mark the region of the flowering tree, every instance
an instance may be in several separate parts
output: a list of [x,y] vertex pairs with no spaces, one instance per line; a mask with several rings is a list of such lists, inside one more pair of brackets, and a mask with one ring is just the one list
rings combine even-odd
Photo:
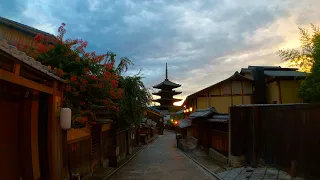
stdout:
[[98,56],[95,52],[86,52],[85,50],[88,44],[87,42],[80,39],[64,39],[66,32],[65,25],[63,22],[58,31],[59,33],[57,37],[50,37],[39,34],[34,38],[34,42],[32,46],[28,46],[21,42],[16,46],[21,50],[25,51],[29,55],[35,58],[36,60],[49,67],[53,67],[55,74],[68,82],[65,88],[64,101],[64,106],[72,109],[74,120],[81,120],[81,115],[85,114],[89,114],[92,116],[91,120],[95,121],[96,119],[93,111],[102,107],[106,110],[110,110],[113,112],[119,112],[119,102],[124,92],[118,85],[121,72],[126,71],[128,67],[131,63],[129,59],[125,58],[120,59],[120,63],[115,68],[115,58],[116,54],[109,52]]

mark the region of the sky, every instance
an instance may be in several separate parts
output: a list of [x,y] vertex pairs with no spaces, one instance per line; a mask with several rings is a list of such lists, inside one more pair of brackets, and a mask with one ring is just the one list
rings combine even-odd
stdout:
[[320,0],[314,0],[189,0],[114,0],[6,0],[0,4],[0,16],[28,25],[53,34],[57,34],[57,29],[62,22],[66,23],[67,37],[87,40],[89,44],[88,50],[104,53],[110,50],[116,53],[118,57],[128,57],[134,64],[125,75],[133,75],[142,70],[143,80],[152,93],[157,90],[151,88],[165,79],[165,63],[168,63],[169,80],[182,85],[178,90],[183,92],[175,98],[183,98],[195,92],[220,81],[230,76],[235,72],[250,65],[283,65],[283,60],[275,53],[280,49],[295,48],[299,47],[299,27],[306,28],[310,27],[310,23],[320,26]]

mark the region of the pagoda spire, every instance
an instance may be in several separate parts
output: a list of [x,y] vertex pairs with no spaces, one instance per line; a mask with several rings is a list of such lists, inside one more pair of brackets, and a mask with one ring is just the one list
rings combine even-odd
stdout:
[[168,75],[167,62],[166,64],[166,79],[164,80],[168,80]]

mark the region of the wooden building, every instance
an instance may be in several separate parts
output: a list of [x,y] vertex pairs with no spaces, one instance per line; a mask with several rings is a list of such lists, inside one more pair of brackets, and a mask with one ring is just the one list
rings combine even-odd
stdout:
[[0,38],[0,112],[2,123],[0,133],[0,145],[1,149],[0,158],[3,168],[0,168],[1,179],[12,180],[20,179],[27,180],[34,180],[45,179],[54,180],[63,179],[63,172],[66,165],[63,160],[62,141],[62,130],[60,126],[59,113],[63,96],[62,90],[64,85],[64,81],[52,73],[50,69],[18,50],[13,46],[9,45],[6,40]]
[[240,72],[237,72],[230,77],[209,87],[208,87],[188,96],[183,104],[188,108],[190,107],[194,109],[203,109],[211,107],[215,107],[219,113],[229,113],[229,108],[234,105],[261,103],[265,104],[269,103],[270,104],[299,103],[303,101],[296,95],[300,84],[300,80],[305,78],[307,74],[303,72],[298,72],[297,69],[291,68],[282,68],[279,66],[250,66],[247,68],[242,68]]
[[163,119],[164,117],[159,110],[158,110],[154,108],[150,107],[146,109],[145,117],[148,119],[150,119],[158,124],[156,125],[157,129],[157,133],[162,134],[163,134],[164,128],[164,119]]
[[30,46],[34,43],[34,38],[38,33],[51,37],[55,37],[55,36],[51,34],[34,28],[5,18],[1,17],[0,18],[0,39],[6,39],[8,44],[13,45],[15,45],[22,41],[27,45]]

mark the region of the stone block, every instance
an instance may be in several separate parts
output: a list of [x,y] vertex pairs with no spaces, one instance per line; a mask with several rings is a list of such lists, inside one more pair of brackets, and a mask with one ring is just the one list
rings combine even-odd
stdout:
[[109,159],[104,159],[102,163],[102,167],[105,168],[109,167]]
[[227,165],[228,163],[228,158],[223,155],[215,150],[211,148],[209,148],[209,156],[215,160],[223,164]]
[[241,167],[245,165],[246,164],[245,157],[243,156],[232,156],[232,154],[229,158],[229,162],[232,167]]

